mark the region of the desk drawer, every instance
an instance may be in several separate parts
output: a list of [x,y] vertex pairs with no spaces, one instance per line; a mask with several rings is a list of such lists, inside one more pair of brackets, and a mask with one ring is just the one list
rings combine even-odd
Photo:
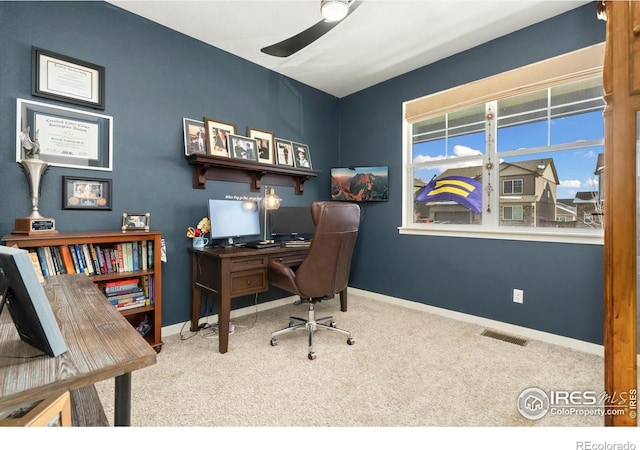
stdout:
[[267,266],[267,261],[268,255],[258,256],[240,259],[231,261],[231,272],[250,269],[255,268],[263,268]]
[[274,261],[278,262],[287,266],[296,266],[300,265],[307,255],[308,251],[303,251],[301,252],[292,253],[288,253],[285,255],[273,255],[270,259]]
[[267,285],[266,268],[247,271],[237,272],[231,274],[231,295],[234,296],[244,294],[249,294],[262,291],[267,289]]

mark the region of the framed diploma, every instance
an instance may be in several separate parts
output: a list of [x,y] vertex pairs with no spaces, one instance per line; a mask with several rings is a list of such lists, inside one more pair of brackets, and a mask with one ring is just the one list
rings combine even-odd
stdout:
[[112,171],[112,130],[113,118],[109,116],[36,102],[21,99],[17,99],[16,136],[16,162],[21,161],[29,156],[20,139],[21,133],[28,129],[32,141],[37,143],[39,159],[53,166]]
[[76,104],[104,110],[105,72],[104,67],[44,50],[36,47],[32,47],[32,95]]

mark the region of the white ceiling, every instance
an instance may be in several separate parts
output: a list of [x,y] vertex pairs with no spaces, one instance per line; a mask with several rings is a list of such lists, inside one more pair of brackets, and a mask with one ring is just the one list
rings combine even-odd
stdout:
[[442,59],[590,2],[550,0],[539,1],[511,0],[494,1],[474,0],[411,0],[366,0],[341,23],[309,46],[286,58],[273,57],[262,53],[260,49],[294,35],[322,20],[319,9],[320,0],[273,1],[214,0],[150,1],[143,0],[125,1],[114,0],[109,3],[311,86],[340,98],[394,77]]

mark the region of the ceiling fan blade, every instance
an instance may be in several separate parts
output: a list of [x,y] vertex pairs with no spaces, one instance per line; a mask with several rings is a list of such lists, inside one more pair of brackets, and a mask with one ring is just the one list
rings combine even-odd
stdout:
[[[309,28],[289,38],[275,44],[262,48],[261,51],[266,54],[278,57],[287,57],[297,52],[310,44],[325,34],[344,20],[344,17],[341,21],[329,22],[322,20]],[[349,16],[363,1],[352,1],[349,6],[349,10],[345,18]]]

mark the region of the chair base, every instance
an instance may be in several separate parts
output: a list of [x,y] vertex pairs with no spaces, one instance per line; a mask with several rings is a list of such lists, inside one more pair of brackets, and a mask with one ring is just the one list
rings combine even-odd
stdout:
[[306,329],[308,333],[309,348],[308,357],[311,360],[316,359],[316,355],[313,349],[313,340],[314,334],[317,329],[325,330],[342,334],[347,336],[347,344],[352,345],[356,343],[352,336],[351,332],[336,327],[332,316],[323,317],[319,319],[315,319],[315,312],[313,308],[313,302],[309,302],[308,319],[304,319],[291,316],[289,326],[271,333],[271,345],[274,346],[278,344],[277,337],[281,335],[304,329]]

